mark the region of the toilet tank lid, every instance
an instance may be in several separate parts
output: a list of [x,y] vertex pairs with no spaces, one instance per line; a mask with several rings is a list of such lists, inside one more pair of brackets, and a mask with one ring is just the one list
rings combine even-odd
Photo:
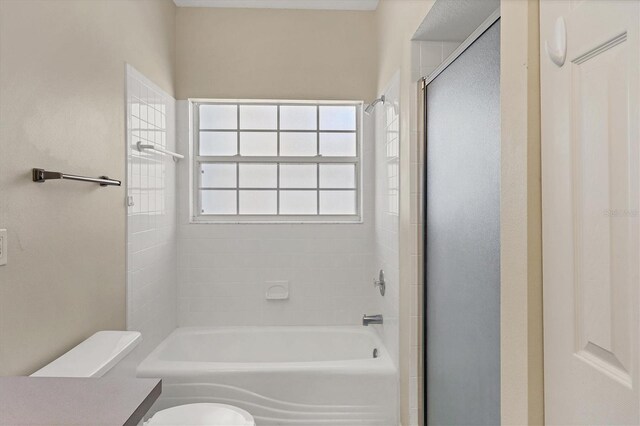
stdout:
[[135,348],[141,339],[141,333],[136,331],[99,331],[72,349],[34,373],[30,376],[37,377],[101,377]]

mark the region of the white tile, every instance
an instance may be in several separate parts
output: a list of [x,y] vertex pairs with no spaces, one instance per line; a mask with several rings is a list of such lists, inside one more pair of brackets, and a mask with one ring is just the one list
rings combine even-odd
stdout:
[[444,60],[448,58],[448,56],[461,44],[458,42],[442,42],[442,59]]
[[441,42],[431,42],[423,41],[420,45],[420,67],[422,76],[427,76],[434,70],[438,67],[442,61],[442,46]]
[[[152,125],[165,132],[152,132],[168,141],[175,140],[175,134],[163,128],[156,110],[146,104],[156,104],[161,101],[171,108],[175,100],[168,95],[158,96],[158,88],[138,72],[128,66],[127,70],[128,126],[128,141],[127,194],[133,196],[135,205],[128,209],[127,316],[127,328],[141,331],[148,352],[176,327],[178,311],[186,310],[185,301],[177,299],[176,223],[159,219],[156,213],[163,210],[168,203],[175,209],[175,175],[170,179],[164,179],[167,167],[176,167],[170,164],[142,154],[130,147],[143,138],[149,138],[150,132],[137,130],[132,127],[148,127]],[[136,351],[137,356],[145,356],[144,351]],[[176,120],[172,115],[169,120]]]
[[[386,206],[395,193],[388,193],[388,179],[381,179],[378,172],[386,162],[387,147],[395,158],[399,153],[397,132],[401,121],[392,107],[385,112],[388,121],[385,127],[386,133],[376,132],[375,137],[385,140],[365,141],[364,176],[366,181],[364,207],[365,224],[359,225],[188,225],[188,162],[178,162],[177,176],[178,190],[173,201],[177,203],[179,284],[179,325],[304,325],[360,324],[363,313],[382,313],[388,316],[383,332],[387,345],[397,348],[399,339],[398,324],[398,217],[384,213],[378,220],[378,206]],[[262,283],[266,280],[290,280],[291,298],[283,302],[265,301],[262,292]],[[388,266],[390,286],[386,297],[382,298],[371,283],[381,262]],[[182,136],[176,142],[178,151],[188,151],[185,118],[180,113],[177,124]],[[399,94],[399,79],[394,76],[394,82],[385,93],[391,102],[397,102]],[[389,177],[399,177],[397,166]],[[184,103],[179,102],[178,109],[184,112]],[[365,138],[375,135],[365,129]],[[377,108],[377,115],[381,117],[383,108]],[[397,349],[392,351],[397,362]]]

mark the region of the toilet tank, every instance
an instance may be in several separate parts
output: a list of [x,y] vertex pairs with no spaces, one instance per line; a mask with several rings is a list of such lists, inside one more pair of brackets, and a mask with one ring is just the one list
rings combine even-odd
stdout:
[[35,377],[101,377],[132,351],[141,340],[141,333],[136,331],[99,331],[69,351],[37,371],[30,376]]

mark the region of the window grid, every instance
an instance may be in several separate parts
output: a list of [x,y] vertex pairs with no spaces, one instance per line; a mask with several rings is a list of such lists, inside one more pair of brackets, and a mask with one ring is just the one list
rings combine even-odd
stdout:
[[[320,108],[316,106],[316,127],[318,131],[316,135],[316,155],[320,155],[320,135],[319,131],[320,127]],[[316,165],[316,184],[319,189],[320,186],[320,169],[319,165]],[[319,215],[320,209],[320,191],[318,190],[316,194],[316,210]]]
[[[280,202],[280,162],[276,166],[276,184],[277,188],[276,193],[276,214],[280,216],[280,211],[281,207]],[[277,105],[277,115],[276,124],[278,132],[277,133],[277,139],[276,144],[277,156],[279,157],[281,153],[280,140],[280,128],[281,122],[280,109],[280,105]],[[238,209],[237,213],[240,214],[240,212]],[[238,126],[240,128],[240,122]],[[240,110],[240,107],[237,108]]]
[[[196,177],[193,194],[195,214],[191,216],[197,221],[283,221],[298,221],[307,222],[336,221],[359,222],[361,218],[361,149],[360,145],[361,131],[361,103],[349,102],[306,103],[282,102],[222,102],[211,101],[193,103],[194,130],[193,134],[194,148],[194,161]],[[200,154],[200,132],[236,132],[236,155],[205,156]],[[235,105],[236,115],[235,128],[210,128],[200,129],[200,108],[204,105]],[[241,135],[253,132],[276,133],[276,156],[251,156],[241,155]],[[275,185],[268,188],[243,187],[240,183],[240,164],[271,164],[275,166]],[[257,215],[242,213],[241,198],[242,191],[275,191],[276,202],[275,213],[264,213]],[[243,128],[241,113],[242,107],[247,105],[256,106],[274,106],[276,110],[276,129]],[[281,106],[315,106],[315,129],[282,129],[282,117]],[[316,132],[315,145],[315,156],[282,156],[281,134],[311,133]],[[354,134],[355,151],[353,156],[322,156],[321,151],[321,133]],[[235,188],[203,186],[202,179],[204,173],[203,164],[222,164],[230,162],[235,164]],[[345,106],[354,108],[355,129],[322,128],[320,111],[323,106]],[[206,213],[202,205],[201,191],[235,191],[235,214],[224,214]],[[315,213],[282,214],[282,196],[284,191],[311,191],[315,192]],[[353,187],[322,187],[321,182],[321,168],[322,164],[348,164],[353,166]],[[282,187],[282,165],[315,165],[315,187]],[[342,191],[349,191],[353,193],[354,213],[325,214],[321,212],[323,207],[321,193],[338,193]]]

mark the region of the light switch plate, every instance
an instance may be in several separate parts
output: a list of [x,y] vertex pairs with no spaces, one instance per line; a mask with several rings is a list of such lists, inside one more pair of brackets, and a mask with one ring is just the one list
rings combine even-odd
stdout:
[[5,229],[0,229],[0,266],[2,265],[6,265],[7,263],[7,248],[8,244],[7,235],[7,230]]

